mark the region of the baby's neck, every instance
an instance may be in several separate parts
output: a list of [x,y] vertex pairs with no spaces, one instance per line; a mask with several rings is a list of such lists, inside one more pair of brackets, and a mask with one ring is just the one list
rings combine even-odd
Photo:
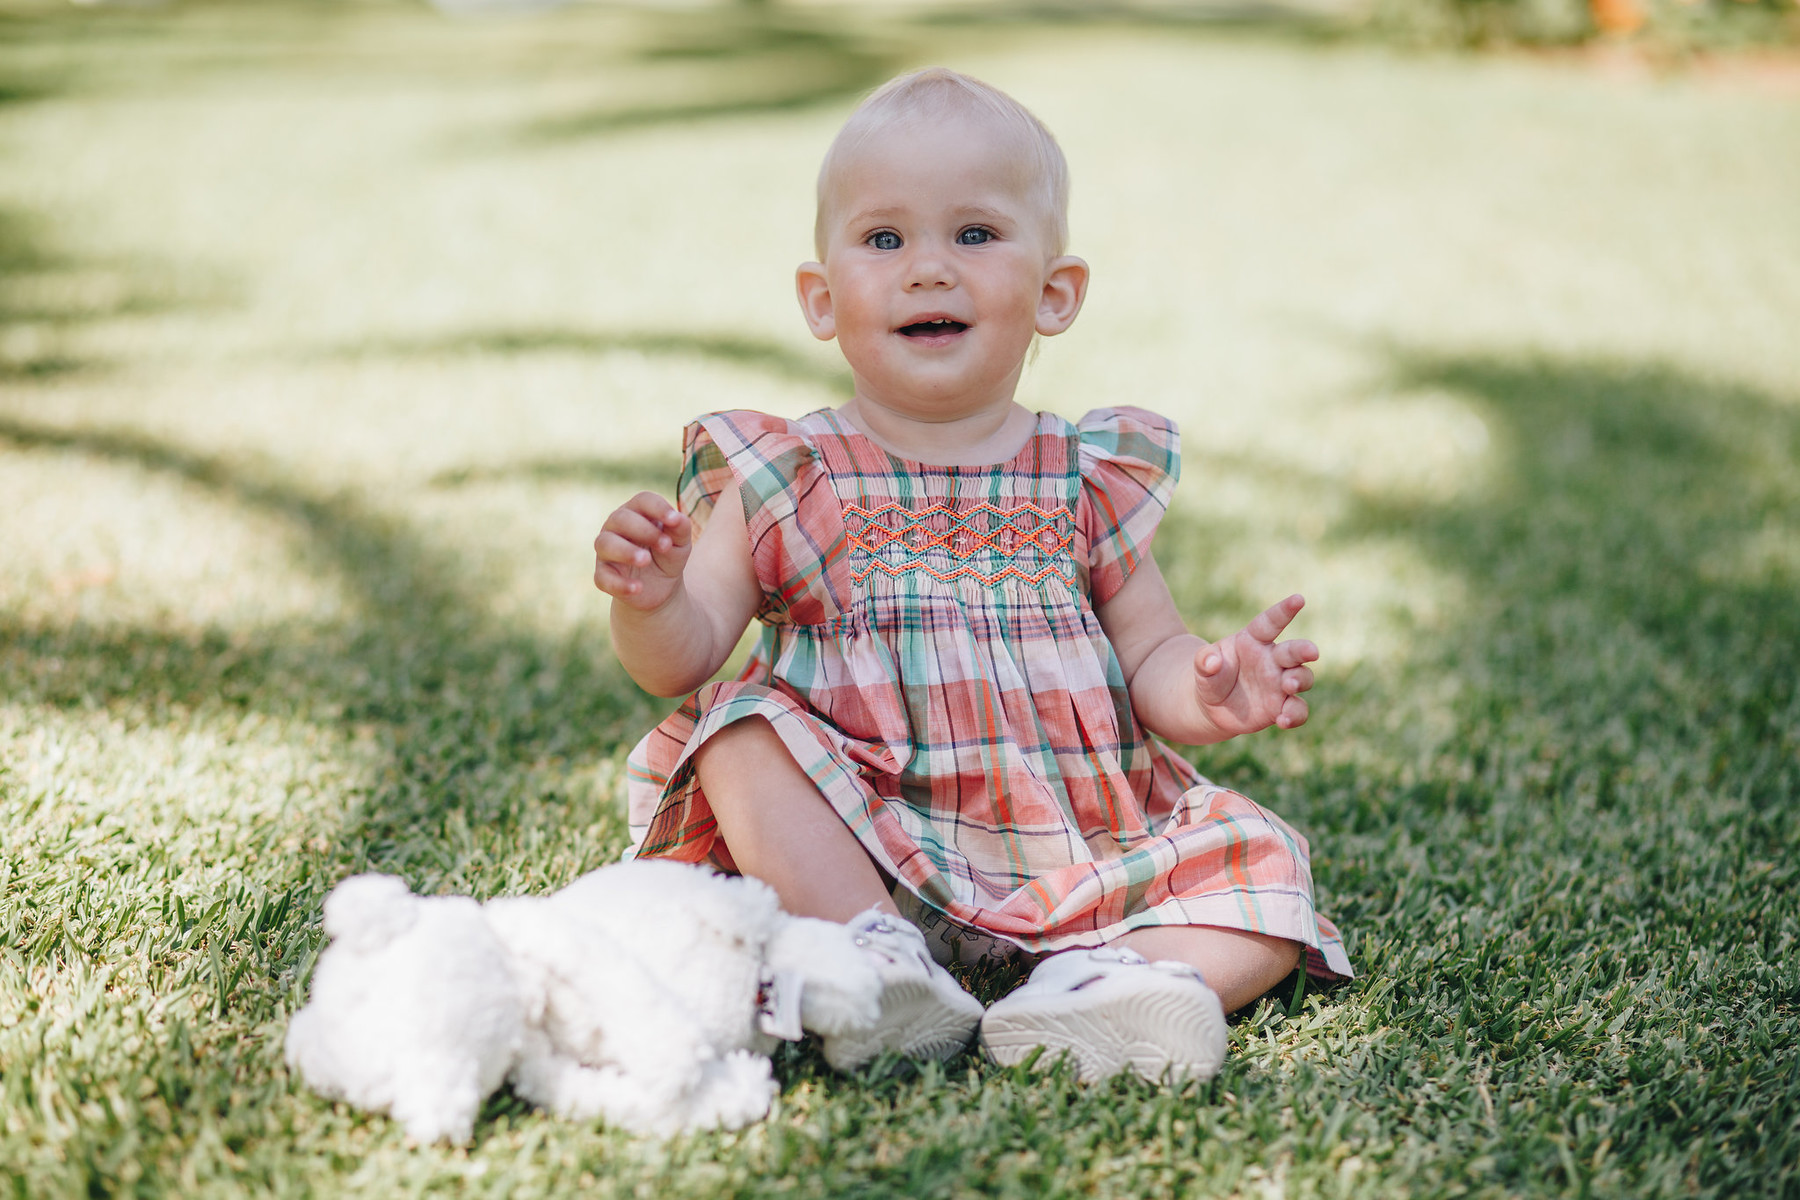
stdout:
[[1036,430],[1037,419],[1030,411],[1011,401],[940,421],[911,416],[858,397],[847,402],[837,412],[885,450],[903,459],[936,466],[980,466],[1004,462],[1014,458]]

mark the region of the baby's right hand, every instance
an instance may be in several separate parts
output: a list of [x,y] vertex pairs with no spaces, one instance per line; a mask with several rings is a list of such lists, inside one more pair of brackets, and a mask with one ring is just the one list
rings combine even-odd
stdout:
[[596,562],[594,577],[596,587],[632,608],[651,612],[667,602],[679,586],[692,546],[694,527],[692,521],[655,493],[641,492],[612,513],[606,520],[594,543]]

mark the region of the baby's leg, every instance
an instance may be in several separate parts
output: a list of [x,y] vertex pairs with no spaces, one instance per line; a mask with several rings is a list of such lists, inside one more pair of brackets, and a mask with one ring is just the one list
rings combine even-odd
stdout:
[[694,756],[695,768],[723,838],[739,870],[774,887],[784,909],[791,914],[845,922],[873,908],[898,917],[881,875],[856,839],[796,762],[767,719],[747,718],[728,725],[707,739]]
[[961,1051],[974,1035],[983,1007],[931,958],[919,931],[901,917],[871,859],[791,755],[768,720],[747,717],[710,736],[694,757],[700,782],[738,869],[773,886],[788,913],[846,923],[882,981],[879,1015],[872,1025],[845,1030],[824,1039],[826,1060],[841,1071],[855,1068],[890,1048],[911,1057],[943,1059]]
[[1251,1003],[1288,976],[1299,963],[1302,949],[1298,942],[1250,932],[1210,926],[1155,926],[1132,931],[1111,944],[1133,950],[1151,961],[1174,960],[1199,968],[1209,986],[1217,993],[1224,1011],[1230,1013]]

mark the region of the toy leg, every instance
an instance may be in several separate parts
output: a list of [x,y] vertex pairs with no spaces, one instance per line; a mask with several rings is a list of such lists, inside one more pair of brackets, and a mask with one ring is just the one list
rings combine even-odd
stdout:
[[1267,935],[1211,926],[1157,926],[1132,931],[1111,944],[1135,951],[1150,960],[1174,960],[1189,964],[1201,970],[1208,985],[1217,993],[1224,1011],[1230,1013],[1257,999],[1292,972],[1301,959],[1301,944]]
[[879,871],[838,816],[794,760],[771,725],[760,717],[737,721],[709,737],[693,758],[700,783],[717,819],[719,830],[739,870],[770,885],[789,914],[846,922],[872,908],[898,916]]

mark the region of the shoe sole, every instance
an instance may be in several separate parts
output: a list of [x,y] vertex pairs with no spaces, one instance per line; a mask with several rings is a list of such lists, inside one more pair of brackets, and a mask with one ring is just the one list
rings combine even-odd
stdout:
[[964,993],[968,1005],[959,1009],[955,1002],[944,999],[926,979],[895,981],[883,992],[881,1016],[875,1026],[859,1034],[839,1035],[827,1047],[827,1060],[839,1070],[849,1070],[862,1065],[890,1047],[908,1057],[944,1060],[966,1048],[974,1037],[984,1011],[978,1001]]
[[1102,979],[1074,991],[1043,997],[1030,997],[1011,1005],[1004,998],[989,1009],[981,1024],[980,1040],[989,1057],[1003,1066],[1016,1066],[1041,1047],[1045,1050],[1039,1061],[1047,1066],[1066,1052],[1083,1083],[1103,1082],[1128,1068],[1147,1080],[1160,1081],[1166,1072],[1175,1082],[1210,1079],[1222,1064],[1226,1048],[1225,1018],[1216,996],[1207,990],[1197,995],[1194,983],[1176,977],[1154,982],[1134,973],[1134,977]]

